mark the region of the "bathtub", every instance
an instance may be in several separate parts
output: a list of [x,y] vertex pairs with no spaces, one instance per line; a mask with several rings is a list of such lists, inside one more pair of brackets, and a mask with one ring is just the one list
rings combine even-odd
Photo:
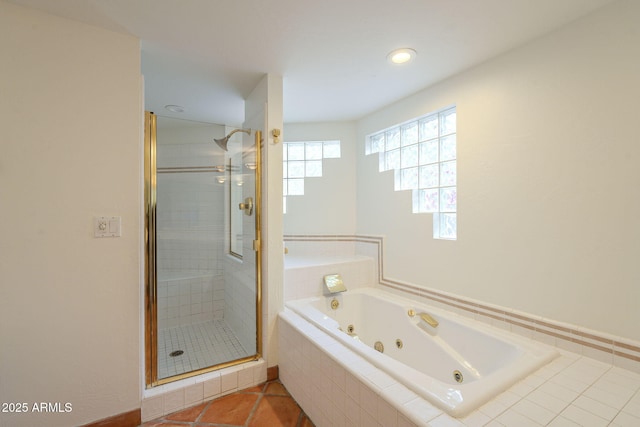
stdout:
[[[450,312],[415,303],[409,300],[376,288],[362,288],[333,296],[308,298],[286,302],[286,307],[349,348],[411,390],[451,416],[462,417],[558,356],[557,351],[551,347],[457,315]],[[433,327],[420,317],[420,313],[427,313],[439,323]]]

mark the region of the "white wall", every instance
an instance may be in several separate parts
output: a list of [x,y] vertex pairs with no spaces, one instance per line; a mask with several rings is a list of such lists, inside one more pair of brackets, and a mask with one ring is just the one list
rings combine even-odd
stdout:
[[[640,199],[637,186],[640,181],[640,147],[638,135],[640,87],[640,25],[640,2],[620,1],[547,36],[425,90],[359,121],[358,150],[357,224],[359,233],[386,234],[385,276],[441,290],[632,339],[640,340],[640,262]],[[393,172],[377,173],[377,155],[364,157],[364,139],[366,134],[453,104],[458,106],[458,241],[433,241],[431,215],[411,215],[411,192],[393,192]]]
[[337,123],[312,123],[290,124],[285,125],[286,141],[291,142],[337,140],[341,140],[341,157],[337,159],[323,159],[323,177],[305,178],[305,194],[301,196],[287,196],[287,212],[284,216],[284,234],[354,234],[356,227],[355,223],[356,217],[355,195],[356,191],[356,174],[355,170],[357,141],[355,122],[339,122]]
[[[139,40],[0,1],[0,99],[0,303],[0,402],[59,402],[72,404],[72,413],[0,414],[1,426],[47,425],[52,426],[80,425],[140,407],[140,277],[141,141],[142,115]],[[122,216],[122,238],[93,238],[93,217],[103,215]]]

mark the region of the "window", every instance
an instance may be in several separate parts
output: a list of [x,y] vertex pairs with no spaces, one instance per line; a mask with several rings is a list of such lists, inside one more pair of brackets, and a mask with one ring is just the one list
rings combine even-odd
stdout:
[[457,173],[456,150],[456,108],[452,107],[436,112],[378,132],[369,136],[365,144],[365,155],[379,153],[379,171],[394,171],[394,190],[413,190],[412,213],[433,213],[433,236],[437,239],[455,240],[457,236]]
[[304,179],[308,177],[321,177],[322,173],[323,159],[330,158],[340,158],[341,154],[340,149],[340,141],[336,140],[334,141],[285,142],[283,148],[283,212],[287,213],[286,204],[287,196],[291,196],[304,195]]

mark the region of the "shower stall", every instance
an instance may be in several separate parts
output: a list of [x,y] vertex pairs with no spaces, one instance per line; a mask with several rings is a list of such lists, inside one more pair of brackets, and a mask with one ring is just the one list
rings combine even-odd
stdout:
[[145,153],[146,241],[146,382],[149,387],[258,358],[261,352],[260,337],[260,192],[261,132],[159,116],[146,112]]

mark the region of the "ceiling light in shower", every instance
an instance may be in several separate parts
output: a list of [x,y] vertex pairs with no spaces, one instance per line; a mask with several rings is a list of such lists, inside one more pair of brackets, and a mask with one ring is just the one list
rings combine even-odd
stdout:
[[164,108],[169,111],[172,112],[177,113],[181,113],[185,111],[184,107],[177,105],[165,105]]
[[217,182],[221,184],[223,184],[226,180],[227,179],[223,176],[218,176],[217,178]]
[[257,167],[256,163],[245,163],[245,167],[250,170],[255,170]]
[[400,48],[402,49],[397,49],[391,52],[387,56],[387,58],[390,63],[398,65],[403,64],[410,62],[415,58],[417,53],[414,49],[408,48]]

